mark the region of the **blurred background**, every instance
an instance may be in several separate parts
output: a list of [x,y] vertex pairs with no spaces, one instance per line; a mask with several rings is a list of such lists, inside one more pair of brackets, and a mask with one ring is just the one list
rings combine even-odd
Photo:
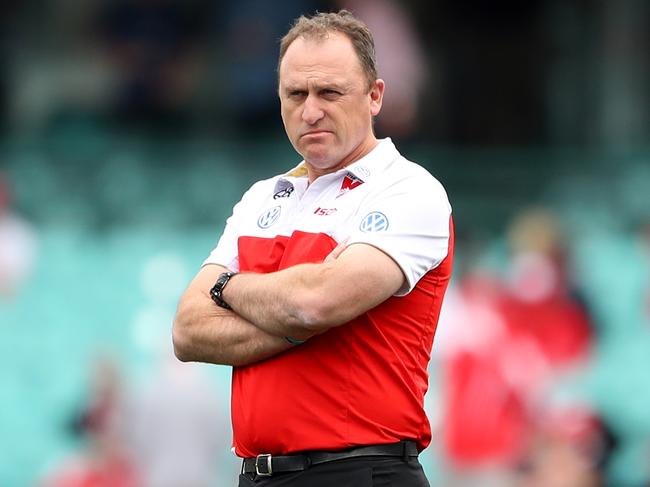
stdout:
[[298,14],[347,8],[366,21],[375,34],[380,75],[387,83],[384,107],[375,127],[379,136],[391,136],[405,156],[425,166],[448,188],[457,232],[456,267],[434,345],[427,405],[434,432],[433,443],[421,458],[433,486],[648,486],[650,479],[650,3],[642,0],[417,1],[369,0],[314,1],[104,0],[4,0],[0,6],[0,486],[220,487],[234,484],[239,464],[229,450],[229,368],[204,365],[179,365],[171,355],[170,324],[180,294],[216,242],[233,205],[252,182],[279,173],[300,161],[283,134],[275,88],[278,41]]

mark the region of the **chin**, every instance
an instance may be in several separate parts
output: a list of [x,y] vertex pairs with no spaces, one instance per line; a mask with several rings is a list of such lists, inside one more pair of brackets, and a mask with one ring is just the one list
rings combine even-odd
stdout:
[[305,160],[314,167],[319,169],[324,170],[334,167],[337,163],[329,158],[323,157],[305,157]]
[[302,154],[306,161],[315,166],[322,168],[326,168],[334,164],[331,162],[332,157],[330,153],[324,150],[305,150]]

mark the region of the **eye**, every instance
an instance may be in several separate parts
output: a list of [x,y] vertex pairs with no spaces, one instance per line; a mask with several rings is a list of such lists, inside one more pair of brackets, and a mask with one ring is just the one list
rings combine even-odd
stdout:
[[326,88],[320,91],[321,95],[327,98],[336,98],[342,95],[342,93],[334,89],[330,88]]
[[288,97],[291,99],[300,99],[306,96],[307,92],[300,90],[292,90],[288,92]]

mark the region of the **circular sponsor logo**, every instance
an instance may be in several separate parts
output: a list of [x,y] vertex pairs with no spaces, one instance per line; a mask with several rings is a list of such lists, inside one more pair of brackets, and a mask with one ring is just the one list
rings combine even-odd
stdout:
[[359,227],[362,232],[375,232],[384,231],[388,229],[389,223],[388,218],[381,212],[376,211],[370,213],[363,218],[361,222]]
[[276,206],[261,214],[257,222],[258,226],[263,229],[269,228],[271,226],[277,221],[280,215],[281,211],[281,206]]

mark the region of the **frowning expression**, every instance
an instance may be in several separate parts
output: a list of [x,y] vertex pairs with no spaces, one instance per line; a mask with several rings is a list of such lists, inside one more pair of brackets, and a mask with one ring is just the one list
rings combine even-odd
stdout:
[[279,92],[282,118],[286,132],[294,148],[304,157],[312,180],[321,175],[335,171],[353,162],[369,152],[377,143],[372,128],[372,118],[380,112],[384,88],[383,80],[376,80],[370,83],[365,74],[352,44],[348,37],[340,33],[331,33],[323,39],[298,38],[289,46],[281,63],[279,73]]

